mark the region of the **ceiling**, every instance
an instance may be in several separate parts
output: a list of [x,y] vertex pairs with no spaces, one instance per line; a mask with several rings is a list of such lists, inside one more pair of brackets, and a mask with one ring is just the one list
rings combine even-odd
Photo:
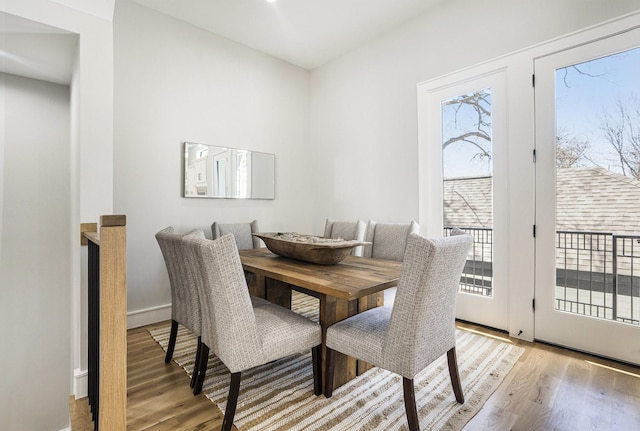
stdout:
[[446,0],[278,0],[272,3],[265,0],[129,0],[136,3],[174,17],[211,32],[307,69],[313,69],[426,12]]
[[77,45],[77,35],[56,28],[8,14],[0,12],[0,72],[2,72],[65,85],[69,84],[72,76],[73,62]]
[[[318,67],[430,10],[446,0],[278,0],[274,2],[263,0],[117,0],[133,2],[171,16],[221,36],[309,70]],[[0,12],[0,72],[8,73],[61,84],[69,84],[72,76],[73,62],[79,36],[61,30],[12,15]]]

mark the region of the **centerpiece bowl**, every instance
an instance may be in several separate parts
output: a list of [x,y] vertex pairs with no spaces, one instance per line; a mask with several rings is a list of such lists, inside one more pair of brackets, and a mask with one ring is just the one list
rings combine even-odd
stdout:
[[371,243],[354,240],[335,239],[289,232],[268,232],[266,233],[254,233],[253,235],[261,239],[271,252],[280,256],[299,260],[311,263],[326,265],[337,264],[350,254],[353,248]]

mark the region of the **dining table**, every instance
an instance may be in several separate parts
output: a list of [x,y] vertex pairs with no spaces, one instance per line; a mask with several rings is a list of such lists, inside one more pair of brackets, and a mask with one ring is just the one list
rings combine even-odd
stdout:
[[[319,320],[322,330],[322,369],[325,370],[326,356],[326,329],[333,324],[354,315],[384,304],[384,290],[396,286],[399,280],[402,263],[397,261],[360,257],[350,255],[337,264],[327,265],[316,264],[279,256],[262,247],[239,251],[243,268],[247,276],[247,282],[250,294],[267,299],[271,302],[290,309],[292,289],[319,298]],[[334,387],[340,386],[367,370],[371,365],[342,354],[337,354],[334,378]]]

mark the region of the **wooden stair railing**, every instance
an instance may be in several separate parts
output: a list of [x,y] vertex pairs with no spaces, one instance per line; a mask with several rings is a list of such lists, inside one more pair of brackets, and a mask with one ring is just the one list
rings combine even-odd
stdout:
[[95,430],[112,431],[124,431],[126,427],[127,378],[126,303],[126,215],[102,215],[100,219],[99,231],[96,223],[85,223],[81,224],[82,245],[88,245],[88,396]]

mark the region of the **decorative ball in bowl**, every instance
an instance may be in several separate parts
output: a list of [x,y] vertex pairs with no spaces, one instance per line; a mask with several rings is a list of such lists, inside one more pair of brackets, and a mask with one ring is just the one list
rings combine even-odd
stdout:
[[346,240],[339,238],[328,238],[289,232],[268,232],[266,233],[254,233],[253,235],[261,239],[271,252],[280,256],[299,260],[311,263],[326,265],[337,264],[350,254],[353,248],[371,243],[354,240]]

